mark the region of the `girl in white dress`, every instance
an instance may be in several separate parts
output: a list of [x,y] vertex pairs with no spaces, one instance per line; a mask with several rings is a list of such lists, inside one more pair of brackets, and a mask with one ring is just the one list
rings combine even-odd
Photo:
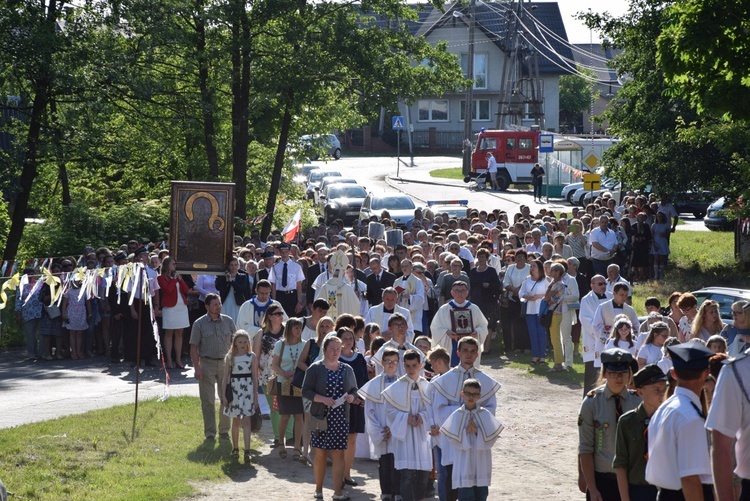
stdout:
[[232,418],[232,440],[233,444],[232,457],[239,457],[239,451],[238,445],[240,426],[242,426],[244,442],[244,462],[250,462],[251,418],[257,407],[258,397],[258,381],[259,367],[257,358],[250,348],[250,341],[249,334],[243,330],[238,330],[233,336],[231,348],[226,356],[222,388],[231,387],[232,401],[228,401],[226,391],[221,391],[221,400],[224,407],[223,411],[225,415]]

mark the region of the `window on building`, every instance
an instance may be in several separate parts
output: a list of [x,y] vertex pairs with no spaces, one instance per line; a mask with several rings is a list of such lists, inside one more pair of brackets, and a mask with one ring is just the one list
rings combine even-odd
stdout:
[[429,99],[427,100],[420,100],[418,106],[419,106],[418,117],[419,121],[449,121],[448,110],[448,100],[441,100]]
[[[474,73],[473,78],[475,82],[474,85],[474,89],[484,89],[488,88],[487,73],[488,75],[488,54],[484,53],[474,53]],[[461,53],[461,65],[464,76],[469,77],[468,72],[468,53]]]
[[[473,100],[474,107],[472,117],[473,121],[490,121],[490,100],[481,99],[479,100]],[[465,110],[466,101],[462,99],[461,104],[461,112],[460,121],[464,121],[466,113]]]

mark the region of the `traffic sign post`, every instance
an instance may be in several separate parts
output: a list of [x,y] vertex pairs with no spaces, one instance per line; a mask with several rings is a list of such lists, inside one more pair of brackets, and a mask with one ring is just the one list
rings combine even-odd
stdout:
[[539,139],[539,153],[545,153],[545,167],[546,189],[546,198],[548,204],[549,202],[549,153],[552,153],[554,150],[554,134],[540,134]]
[[400,134],[402,130],[404,130],[404,116],[393,116],[392,119],[392,129],[397,131],[397,178],[400,178]]
[[584,191],[591,191],[593,199],[593,191],[601,189],[601,174],[596,174],[588,173],[583,175],[583,181],[584,185],[583,187]]

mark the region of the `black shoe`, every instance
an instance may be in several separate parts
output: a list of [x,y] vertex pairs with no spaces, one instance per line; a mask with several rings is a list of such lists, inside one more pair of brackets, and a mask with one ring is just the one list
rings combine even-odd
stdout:
[[227,432],[223,432],[219,435],[221,440],[230,440],[230,437],[228,433]]
[[344,482],[345,485],[352,486],[357,486],[358,484],[355,480],[351,479],[344,478],[343,482]]

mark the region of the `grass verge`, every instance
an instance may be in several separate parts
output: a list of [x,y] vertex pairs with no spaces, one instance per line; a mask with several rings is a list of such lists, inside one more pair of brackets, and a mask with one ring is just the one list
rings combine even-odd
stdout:
[[644,303],[646,298],[652,296],[659,298],[664,306],[669,295],[675,291],[687,292],[710,286],[750,288],[750,276],[742,271],[735,261],[734,254],[734,237],[732,232],[699,232],[679,230],[672,235],[670,247],[671,251],[669,268],[664,278],[660,280],[651,280],[637,284],[634,288],[633,306],[640,315],[645,315]]
[[430,171],[430,176],[437,178],[452,179],[463,180],[464,177],[461,166],[456,168],[450,168],[438,169]]
[[[231,442],[223,440],[203,441],[203,426],[199,399],[194,397],[173,397],[164,402],[149,400],[139,402],[138,416],[135,439],[131,441],[132,405],[125,405],[8,429],[0,430],[0,467],[6,487],[15,494],[14,499],[55,500],[115,500],[152,499],[167,500],[187,496],[194,492],[192,482],[224,480],[242,469],[252,467],[230,458]],[[255,449],[261,444],[254,441]]]

